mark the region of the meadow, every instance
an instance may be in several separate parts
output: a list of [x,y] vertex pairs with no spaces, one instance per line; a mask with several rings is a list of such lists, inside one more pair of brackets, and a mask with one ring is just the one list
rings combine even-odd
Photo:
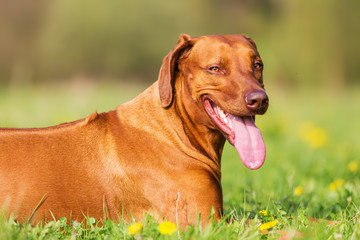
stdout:
[[[221,222],[213,222],[203,228],[189,225],[185,231],[180,230],[170,223],[147,216],[139,223],[105,220],[100,224],[90,216],[84,224],[75,222],[68,225],[65,218],[34,226],[22,223],[17,223],[12,219],[0,218],[0,239],[268,239],[278,239],[282,230],[288,230],[299,238],[310,239],[359,239],[360,233],[360,145],[358,133],[360,133],[360,88],[355,87],[336,91],[282,89],[274,87],[268,89],[271,105],[266,115],[256,117],[256,123],[262,131],[267,148],[267,155],[265,163],[259,170],[251,171],[244,167],[235,149],[226,143],[222,161],[222,177],[225,217]],[[100,112],[111,110],[120,104],[132,98],[146,88],[145,84],[129,83],[93,83],[86,81],[80,81],[69,84],[57,85],[48,84],[30,87],[18,87],[0,88],[0,127],[43,127],[71,121],[84,117],[96,110]],[[226,223],[225,218],[229,218],[231,223]],[[325,219],[334,222],[329,224]]]

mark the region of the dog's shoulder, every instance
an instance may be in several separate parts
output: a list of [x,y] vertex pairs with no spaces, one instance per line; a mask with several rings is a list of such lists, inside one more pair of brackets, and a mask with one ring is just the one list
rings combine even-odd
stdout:
[[94,121],[99,118],[99,113],[98,115],[97,111],[96,111],[92,113],[85,118],[74,122],[74,123],[78,122],[81,125],[85,125],[90,123]]
[[64,123],[54,126],[38,129],[41,130],[41,129],[48,130],[63,129],[68,128],[85,126],[91,124],[91,123],[96,121],[99,117],[101,115],[97,113],[97,110],[86,117],[75,121]]

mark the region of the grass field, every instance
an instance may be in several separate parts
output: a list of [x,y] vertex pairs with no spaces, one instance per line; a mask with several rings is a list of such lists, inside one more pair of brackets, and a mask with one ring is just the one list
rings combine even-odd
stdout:
[[[267,147],[267,158],[263,167],[255,171],[248,170],[242,164],[235,149],[227,143],[222,160],[222,180],[224,196],[224,207],[226,215],[233,219],[233,223],[227,224],[223,221],[211,224],[204,229],[197,227],[189,227],[184,231],[175,231],[170,235],[160,233],[158,228],[161,221],[147,216],[137,227],[129,229],[130,224],[122,221],[105,221],[100,225],[92,218],[82,225],[78,223],[66,226],[66,219],[61,219],[42,225],[33,226],[15,223],[12,219],[0,219],[0,239],[189,239],[254,239],[279,238],[279,230],[295,230],[303,233],[297,236],[306,239],[360,239],[360,218],[357,214],[360,210],[360,143],[359,139],[360,127],[360,88],[354,88],[339,92],[300,91],[296,92],[281,91],[269,88],[268,92],[271,105],[266,115],[257,117],[257,125],[262,131]],[[0,127],[44,127],[78,119],[96,110],[101,112],[113,109],[120,103],[130,99],[143,90],[146,86],[134,84],[123,85],[119,84],[109,85],[92,84],[79,82],[71,85],[53,86],[49,85],[30,88],[12,88],[0,89]],[[259,231],[259,222],[265,222],[277,220],[277,225],[264,234]],[[329,224],[324,221],[311,222],[308,217],[334,220],[337,224]],[[131,235],[131,231],[138,232],[137,234]]]

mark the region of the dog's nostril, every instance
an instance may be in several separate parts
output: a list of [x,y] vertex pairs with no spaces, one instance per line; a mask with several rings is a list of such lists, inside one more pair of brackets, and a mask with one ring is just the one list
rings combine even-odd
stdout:
[[267,98],[265,98],[262,103],[262,104],[267,105],[269,103],[269,99]]
[[249,105],[253,106],[258,104],[258,101],[256,100],[249,100],[248,105]]

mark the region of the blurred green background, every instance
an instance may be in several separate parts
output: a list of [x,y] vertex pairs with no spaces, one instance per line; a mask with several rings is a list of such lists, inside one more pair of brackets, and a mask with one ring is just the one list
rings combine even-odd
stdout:
[[137,81],[150,83],[156,80],[162,59],[175,44],[180,33],[186,33],[195,36],[213,34],[246,34],[255,40],[266,66],[265,74],[268,85],[292,89],[307,88],[328,88],[337,90],[359,82],[358,71],[360,59],[360,18],[358,14],[360,7],[360,1],[356,0],[220,0],[184,0],[180,1],[146,0],[32,0],[0,0],[0,85],[13,85],[36,84],[46,82],[69,82],[80,78],[89,81]]
[[[270,99],[270,108],[264,116],[257,117],[257,124],[262,131],[267,147],[267,159],[263,167],[257,171],[250,171],[243,166],[235,150],[227,144],[225,148],[222,166],[225,210],[229,211],[233,207],[255,212],[269,207],[271,202],[280,202],[289,214],[306,205],[309,216],[339,219],[343,211],[348,211],[349,203],[359,207],[360,199],[360,157],[360,78],[358,73],[360,66],[360,0],[199,0],[166,1],[154,0],[0,0],[0,127],[43,127],[71,121],[84,117],[97,109],[101,112],[114,109],[117,105],[134,97],[156,80],[163,58],[176,43],[179,34],[186,33],[195,36],[213,34],[244,34],[254,38],[265,65],[264,76],[265,85]],[[345,182],[337,189],[330,189],[337,178]],[[354,217],[354,209],[347,214]],[[293,191],[300,188],[302,193]]]

